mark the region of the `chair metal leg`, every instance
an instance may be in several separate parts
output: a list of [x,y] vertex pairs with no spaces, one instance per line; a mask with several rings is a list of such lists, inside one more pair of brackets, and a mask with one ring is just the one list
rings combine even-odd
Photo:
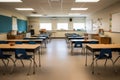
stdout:
[[16,66],[15,61],[11,58],[10,58],[15,66]]
[[71,43],[71,53],[73,56],[73,45]]
[[7,69],[7,65],[3,59],[2,60],[2,61],[6,69]]
[[98,66],[97,62],[98,60],[97,58],[96,60],[96,65]]
[[114,65],[114,61],[111,59],[110,59],[112,62],[114,71],[116,72]]
[[104,66],[106,67],[107,60],[106,58]]
[[7,60],[7,65],[6,63],[7,67],[9,63],[9,59],[5,59]]
[[119,55],[115,60],[114,63],[115,65],[116,62],[120,57]]
[[24,68],[24,64],[21,58],[20,60]]
[[[5,75],[5,71],[4,73],[3,69],[1,69],[2,73],[4,74],[2,75]],[[0,67],[1,68],[3,67],[0,66]]]
[[[7,65],[3,59],[2,60],[2,61],[6,69],[7,70],[8,70],[7,67]],[[4,76],[5,74],[5,72],[3,71]]]
[[[37,67],[37,65],[36,61],[34,62],[36,67]],[[32,60],[34,61],[33,57]]]
[[10,74],[12,74],[13,73],[16,66],[16,64],[15,64],[17,60],[16,58],[15,61],[12,59],[10,60],[12,60],[14,64],[13,63],[13,68],[11,70]]
[[31,67],[32,62],[31,58],[30,60],[29,70],[27,74],[28,75],[29,75]]

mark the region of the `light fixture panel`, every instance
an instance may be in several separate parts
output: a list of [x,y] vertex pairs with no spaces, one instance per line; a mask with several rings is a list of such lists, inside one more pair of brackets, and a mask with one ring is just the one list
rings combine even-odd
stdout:
[[97,2],[101,0],[99,0],[75,0],[75,2]]
[[87,10],[89,8],[71,8],[71,10]]
[[25,11],[33,11],[35,9],[31,8],[15,8],[16,10]]
[[23,2],[20,0],[0,0],[0,2]]

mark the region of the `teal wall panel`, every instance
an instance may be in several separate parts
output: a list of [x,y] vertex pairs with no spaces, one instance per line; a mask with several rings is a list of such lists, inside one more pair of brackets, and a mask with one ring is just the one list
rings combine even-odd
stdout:
[[12,18],[7,16],[0,15],[0,33],[6,33],[11,31],[12,29]]
[[26,32],[27,30],[27,22],[28,21],[24,20],[17,19],[18,32]]

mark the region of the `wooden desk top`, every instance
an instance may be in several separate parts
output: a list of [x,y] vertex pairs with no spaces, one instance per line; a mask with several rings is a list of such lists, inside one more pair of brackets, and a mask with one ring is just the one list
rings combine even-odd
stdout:
[[[32,40],[29,40],[29,39],[8,39],[8,40],[4,40],[4,41],[7,41],[7,42],[16,42],[16,41],[28,42],[28,41],[43,41],[43,39],[32,39]],[[0,40],[1,41],[1,40]],[[3,41],[3,40],[2,41]]]
[[84,39],[86,37],[66,37],[69,39]]
[[86,42],[95,41],[99,41],[95,39],[85,39],[87,40],[83,39],[72,39],[69,41],[74,42],[80,41],[82,42]]
[[87,44],[87,48],[88,47],[92,49],[100,49],[104,48],[115,49],[120,49],[120,44]]
[[39,45],[41,44],[16,44],[13,46],[12,46],[9,44],[0,44],[0,48],[3,49],[19,49],[17,48],[24,49],[35,49],[41,46]]
[[46,39],[48,37],[26,37],[23,39]]

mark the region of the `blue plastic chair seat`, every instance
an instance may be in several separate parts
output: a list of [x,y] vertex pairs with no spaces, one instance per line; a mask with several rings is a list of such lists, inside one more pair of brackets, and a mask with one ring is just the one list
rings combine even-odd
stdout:
[[78,48],[82,47],[82,42],[75,42],[74,48]]
[[106,55],[103,55],[101,58],[99,55],[95,55],[96,58],[99,59],[107,59],[105,58],[110,59],[110,57]]
[[6,59],[11,57],[13,55],[0,55],[0,59]]
[[17,57],[17,59],[28,59],[32,58],[32,55],[25,55],[27,56],[23,55],[19,55],[21,56]]

